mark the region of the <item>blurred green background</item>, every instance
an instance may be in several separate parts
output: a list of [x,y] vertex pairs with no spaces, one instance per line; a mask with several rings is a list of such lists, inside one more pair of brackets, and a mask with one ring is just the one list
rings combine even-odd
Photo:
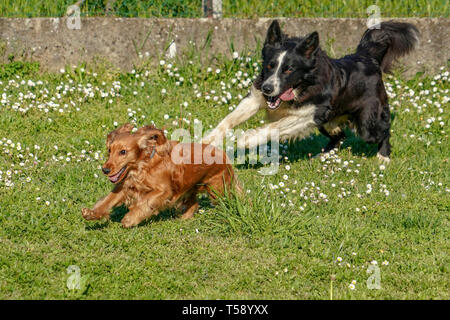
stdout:
[[[251,18],[260,17],[337,17],[359,18],[367,17],[367,8],[371,5],[379,5],[382,17],[449,17],[449,6],[447,0],[387,0],[383,1],[371,0],[367,1],[347,0],[306,0],[302,1],[294,0],[223,0],[223,17]],[[109,14],[122,17],[168,17],[191,18],[202,17],[202,0],[151,0],[147,1],[127,0],[110,1],[106,0],[85,0],[81,7],[81,16],[104,16],[109,3]],[[62,16],[66,13],[67,7],[76,2],[72,0],[1,0],[0,5],[0,17],[53,17]]]

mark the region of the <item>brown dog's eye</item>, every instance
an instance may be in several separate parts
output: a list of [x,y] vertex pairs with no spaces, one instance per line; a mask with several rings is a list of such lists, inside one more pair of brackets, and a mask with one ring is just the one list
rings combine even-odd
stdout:
[[118,153],[121,155],[125,155],[126,154],[126,150],[122,150]]
[[108,149],[108,153],[111,153],[111,149]]
[[156,135],[155,135],[151,137],[151,139],[156,140],[157,140],[158,136]]

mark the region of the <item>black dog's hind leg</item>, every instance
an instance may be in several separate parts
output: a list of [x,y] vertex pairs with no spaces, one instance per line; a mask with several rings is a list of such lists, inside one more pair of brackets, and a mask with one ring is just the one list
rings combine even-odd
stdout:
[[391,149],[391,145],[389,141],[389,134],[383,141],[378,144],[378,150],[377,157],[381,160],[385,162],[389,162],[390,160]]
[[322,152],[326,153],[338,147],[339,147],[340,143],[345,140],[346,136],[344,130],[340,131],[337,135],[330,135],[323,127],[319,127],[319,131],[328,138],[330,139],[330,140],[323,150]]
[[378,150],[377,157],[384,162],[389,162],[390,160],[391,146],[389,141],[390,135],[390,114],[389,107],[387,104],[383,106],[381,112],[379,112],[379,101],[374,101],[371,108],[365,108],[363,112],[359,115],[358,123],[358,129],[360,137],[367,143],[371,144],[375,143],[378,144]]

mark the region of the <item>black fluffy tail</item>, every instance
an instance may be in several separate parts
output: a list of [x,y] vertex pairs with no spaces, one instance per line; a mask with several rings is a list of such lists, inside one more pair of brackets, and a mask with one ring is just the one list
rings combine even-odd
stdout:
[[377,60],[383,72],[389,72],[393,62],[398,58],[410,52],[418,45],[419,39],[419,31],[413,24],[389,21],[387,22],[382,22],[380,28],[368,29],[364,34],[357,48],[357,54],[368,55]]

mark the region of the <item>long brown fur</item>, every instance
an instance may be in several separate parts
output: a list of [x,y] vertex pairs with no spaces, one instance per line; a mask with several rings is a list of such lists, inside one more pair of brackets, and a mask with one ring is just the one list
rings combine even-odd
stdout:
[[[169,207],[181,207],[185,210],[181,217],[185,219],[191,218],[199,206],[196,195],[201,192],[207,192],[213,200],[234,186],[239,193],[241,189],[235,178],[233,170],[225,153],[211,145],[201,144],[180,144],[175,141],[167,141],[163,131],[151,126],[144,126],[132,134],[133,125],[126,124],[108,134],[106,145],[109,151],[109,157],[103,167],[103,171],[115,185],[111,193],[97,202],[93,209],[84,208],[81,213],[86,220],[95,220],[109,217],[111,209],[124,204],[130,209],[121,221],[123,226],[129,228],[137,225],[146,219],[157,214],[162,210]],[[210,164],[204,161],[198,164],[194,164],[194,151],[199,151],[209,153],[213,158],[221,160]],[[189,164],[176,162],[176,155],[189,155],[190,150],[191,160]],[[123,173],[118,176],[117,181],[113,181],[117,175],[124,167]]]

